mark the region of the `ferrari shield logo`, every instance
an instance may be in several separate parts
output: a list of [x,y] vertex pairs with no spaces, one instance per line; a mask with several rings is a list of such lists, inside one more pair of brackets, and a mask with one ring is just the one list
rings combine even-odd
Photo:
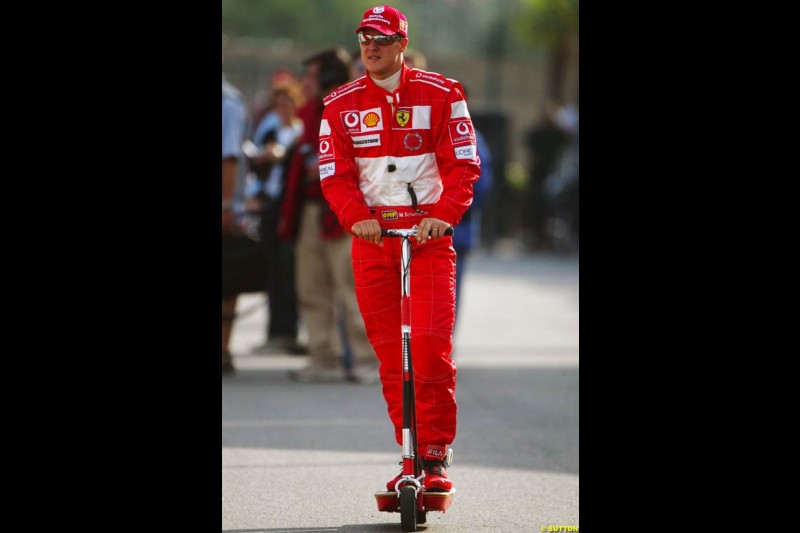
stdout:
[[398,124],[403,127],[407,124],[410,118],[410,112],[407,110],[400,110],[396,112],[396,119]]

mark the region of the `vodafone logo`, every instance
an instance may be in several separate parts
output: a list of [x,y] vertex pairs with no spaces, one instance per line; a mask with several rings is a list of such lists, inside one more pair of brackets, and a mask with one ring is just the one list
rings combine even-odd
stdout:
[[469,120],[461,120],[459,121],[451,121],[449,124],[449,132],[451,141],[454,145],[458,145],[467,143],[471,144],[475,144],[475,139],[472,126]]
[[322,163],[328,161],[333,161],[335,157],[334,149],[329,136],[328,137],[320,138],[319,143],[318,160]]
[[346,114],[344,119],[346,126],[352,128],[357,126],[359,122],[359,114],[356,112],[351,112]]
[[444,85],[444,81],[441,79],[437,77],[430,75],[423,74],[422,72],[417,72],[415,76],[415,78],[419,79],[421,78],[425,80],[430,80],[435,82],[440,85]]

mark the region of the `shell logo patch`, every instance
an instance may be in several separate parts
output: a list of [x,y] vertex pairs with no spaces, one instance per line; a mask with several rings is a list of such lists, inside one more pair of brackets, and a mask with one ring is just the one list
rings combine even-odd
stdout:
[[409,123],[411,114],[408,110],[398,110],[395,115],[397,123],[402,127]]
[[398,218],[398,212],[395,210],[391,210],[387,211],[381,211],[381,215],[383,220],[397,220]]
[[372,111],[364,116],[363,121],[364,125],[370,128],[375,127],[380,121],[380,116]]

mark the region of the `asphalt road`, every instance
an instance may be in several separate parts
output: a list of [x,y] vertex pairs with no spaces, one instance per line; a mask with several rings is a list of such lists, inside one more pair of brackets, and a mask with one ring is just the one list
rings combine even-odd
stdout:
[[[439,533],[490,531],[529,533],[553,526],[579,526],[579,271],[577,257],[529,256],[509,253],[490,256],[474,255],[466,273],[454,357],[458,365],[457,398],[460,416],[452,466],[448,472],[457,490],[451,507],[446,513],[432,512],[418,530]],[[266,313],[261,294],[241,296],[238,309],[247,313],[236,324],[231,345],[238,374],[222,378],[222,531],[227,532],[401,532],[399,513],[378,512],[373,494],[399,471],[400,447],[396,444],[379,385],[331,384],[299,384],[288,381],[287,370],[303,366],[306,357],[282,355],[249,355],[251,348],[262,342]]]

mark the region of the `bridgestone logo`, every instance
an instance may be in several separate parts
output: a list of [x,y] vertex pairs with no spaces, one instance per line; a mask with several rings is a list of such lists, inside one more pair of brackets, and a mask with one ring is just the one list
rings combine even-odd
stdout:
[[369,146],[380,146],[380,135],[371,135],[369,136],[353,137],[352,139],[354,147],[359,148]]

